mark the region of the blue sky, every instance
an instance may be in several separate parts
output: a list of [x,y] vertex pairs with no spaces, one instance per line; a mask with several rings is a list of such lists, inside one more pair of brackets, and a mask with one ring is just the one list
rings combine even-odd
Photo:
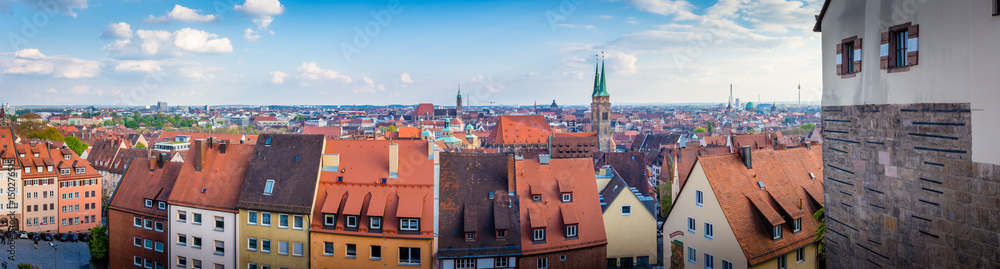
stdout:
[[596,55],[604,52],[608,74],[607,83],[614,103],[725,102],[730,82],[735,85],[735,96],[744,100],[795,101],[797,84],[802,83],[804,101],[819,101],[821,91],[819,35],[810,31],[822,0],[726,0],[714,1],[630,0],[496,1],[316,1],[246,0],[188,1],[110,0],[0,0],[0,31],[6,38],[0,44],[0,98],[15,105],[40,104],[92,105],[149,105],[159,101],[188,105],[217,104],[413,104],[423,102],[451,105],[459,84],[473,105],[551,103],[588,104]]

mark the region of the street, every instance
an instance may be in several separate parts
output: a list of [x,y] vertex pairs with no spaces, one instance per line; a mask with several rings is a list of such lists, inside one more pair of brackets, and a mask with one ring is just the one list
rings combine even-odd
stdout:
[[[17,239],[15,246],[16,254],[14,262],[8,259],[10,252],[3,252],[2,261],[6,262],[6,266],[0,265],[0,269],[7,268],[11,269],[16,267],[18,263],[29,263],[37,266],[40,268],[88,268],[89,259],[90,259],[88,248],[86,242],[39,241],[37,250],[34,246],[34,241],[25,239]],[[55,244],[58,249],[56,250],[49,246],[49,242]],[[58,258],[58,267],[52,267]],[[4,244],[5,248],[9,249],[9,245]],[[57,253],[57,256],[52,254]]]

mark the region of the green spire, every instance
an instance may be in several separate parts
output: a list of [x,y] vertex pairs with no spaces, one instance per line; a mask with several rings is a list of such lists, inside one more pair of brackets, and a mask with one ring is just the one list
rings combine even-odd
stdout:
[[599,75],[599,64],[597,63],[595,63],[595,77],[594,88],[592,94],[593,96],[597,96],[597,94],[599,91],[601,80],[600,76]]
[[460,85],[459,83],[458,89],[458,93],[457,97],[460,98],[461,98],[461,92]]
[[605,70],[604,63],[602,60],[601,66],[600,79],[599,77],[600,83],[598,88],[595,92],[593,96],[608,96],[610,95],[607,91],[605,74]]

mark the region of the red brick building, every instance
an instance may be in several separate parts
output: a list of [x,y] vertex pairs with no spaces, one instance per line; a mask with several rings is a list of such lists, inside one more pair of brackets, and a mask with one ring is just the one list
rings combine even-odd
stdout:
[[124,176],[118,190],[111,203],[108,215],[109,241],[111,257],[109,262],[110,268],[134,268],[139,265],[155,268],[166,268],[169,264],[168,245],[167,219],[166,203],[179,173],[182,163],[171,162],[156,158],[152,159],[136,158]]

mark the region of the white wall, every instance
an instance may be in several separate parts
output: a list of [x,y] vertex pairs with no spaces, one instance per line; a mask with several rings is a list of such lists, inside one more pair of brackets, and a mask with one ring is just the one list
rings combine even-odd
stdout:
[[[238,253],[236,241],[237,217],[236,213],[209,210],[175,205],[168,205],[169,217],[168,221],[170,241],[169,245],[170,267],[177,268],[177,256],[183,256],[187,258],[187,268],[191,268],[194,259],[202,260],[202,268],[213,268],[214,264],[221,264],[228,268],[236,268],[236,257]],[[224,231],[214,231],[215,216],[223,217],[225,222]],[[215,255],[215,240],[224,241],[225,255]],[[193,237],[202,237],[202,248],[198,249],[193,247]],[[178,245],[178,234],[185,234],[187,238],[187,246]],[[187,222],[178,221],[178,210],[187,212]],[[193,223],[193,217],[196,212],[202,214],[202,223],[198,225]],[[278,246],[276,240],[271,246],[272,252],[276,252]]]
[[[685,185],[664,224],[663,233],[663,259],[666,268],[670,266],[672,241],[677,240],[684,243],[684,254],[685,268],[704,268],[704,253],[708,253],[714,256],[714,268],[722,268],[722,261],[725,260],[733,263],[733,268],[739,269],[747,268],[747,260],[736,238],[708,181],[700,162],[697,161]],[[697,263],[688,262],[687,251],[688,246],[697,249]],[[712,223],[713,227],[713,239],[705,238],[704,222]],[[695,218],[696,233],[689,232],[687,228],[687,217]],[[704,194],[702,207],[695,204],[696,190],[701,190]],[[669,236],[676,231],[680,231],[684,234],[671,238]]]
[[[1000,56],[995,51],[1000,42],[1000,16],[992,16],[992,4],[990,0],[943,1],[917,0],[870,0],[866,1],[832,1],[825,15],[822,28],[823,89],[823,106],[872,104],[955,103],[969,103],[972,110],[972,159],[976,162],[1000,164],[1000,142],[988,135],[1000,132],[1000,83],[996,83],[996,77],[1000,72]],[[880,69],[879,56],[880,34],[892,26],[907,22],[920,25],[919,47],[919,63],[908,71],[890,74]],[[862,70],[856,77],[843,79],[836,75],[836,44],[854,35],[862,39]]]

